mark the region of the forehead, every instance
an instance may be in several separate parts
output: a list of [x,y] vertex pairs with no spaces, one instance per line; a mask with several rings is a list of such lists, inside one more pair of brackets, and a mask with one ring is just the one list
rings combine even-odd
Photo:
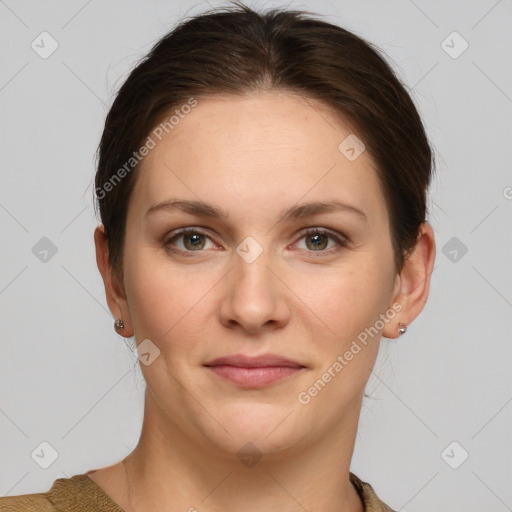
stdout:
[[347,158],[345,140],[352,141],[353,129],[338,114],[321,102],[293,93],[275,90],[268,93],[259,93],[248,96],[216,95],[197,99],[197,105],[178,119],[159,140],[154,137],[156,145],[145,158],[139,171],[131,202],[135,209],[144,208],[169,196],[181,196],[191,199],[199,199],[221,205],[228,204],[248,207],[265,204],[287,205],[295,203],[302,198],[312,201],[334,196],[361,205],[375,215],[385,215],[385,205],[379,181],[368,151],[364,151],[355,160]]

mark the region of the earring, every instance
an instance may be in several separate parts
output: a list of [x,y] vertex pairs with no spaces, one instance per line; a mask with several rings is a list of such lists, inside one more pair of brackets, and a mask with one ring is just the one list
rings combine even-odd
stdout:
[[403,335],[407,330],[407,328],[406,324],[402,323],[399,323],[398,331],[400,335]]
[[117,319],[115,322],[114,326],[116,331],[119,332],[124,328],[124,321],[121,319]]

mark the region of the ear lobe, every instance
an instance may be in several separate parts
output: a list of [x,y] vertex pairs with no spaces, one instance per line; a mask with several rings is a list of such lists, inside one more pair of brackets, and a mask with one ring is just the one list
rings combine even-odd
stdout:
[[431,226],[426,222],[421,225],[416,244],[412,252],[407,258],[401,272],[396,286],[397,292],[392,303],[399,302],[402,306],[402,310],[396,316],[396,321],[387,325],[383,331],[383,336],[390,338],[397,338],[400,334],[398,328],[400,322],[408,326],[420,314],[424,307],[428,297],[430,286],[430,281],[433,270],[435,258],[435,242],[434,233]]
[[109,256],[108,243],[104,226],[101,224],[95,228],[94,237],[96,252],[96,260],[98,268],[103,279],[107,303],[110,310],[115,319],[122,319],[125,326],[123,330],[122,335],[126,337],[133,335],[126,295],[122,289],[115,274],[108,260]]

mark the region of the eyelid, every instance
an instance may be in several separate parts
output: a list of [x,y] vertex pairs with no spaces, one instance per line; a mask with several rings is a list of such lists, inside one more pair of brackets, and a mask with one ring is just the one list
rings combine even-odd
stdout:
[[305,228],[299,232],[299,239],[291,245],[295,245],[299,241],[306,236],[311,236],[316,234],[321,235],[326,235],[336,242],[339,246],[337,247],[325,250],[313,251],[306,251],[310,254],[319,255],[328,255],[338,251],[348,245],[349,241],[348,237],[341,233],[326,228],[313,226],[311,227]]
[[[337,243],[338,247],[325,250],[314,251],[312,250],[300,250],[318,256],[329,255],[340,250],[348,245],[349,239],[344,234],[322,227],[310,226],[300,231],[297,236],[299,237],[291,246],[296,245],[300,240],[306,236],[311,236],[317,234],[322,235],[326,235]],[[184,251],[173,246],[169,243],[180,237],[189,233],[200,234],[211,240],[214,244],[218,245],[213,239],[211,235],[203,228],[190,226],[176,230],[169,236],[165,238],[164,246],[176,253],[181,254],[192,255],[197,252],[197,253],[206,252],[202,249],[195,251],[191,250]]]
[[348,237],[341,233],[331,229],[322,227],[315,226],[311,226],[303,229],[299,232],[300,236],[305,236],[303,235],[314,233],[321,234],[325,234],[330,236],[341,241],[345,241],[348,242]]
[[[179,237],[190,233],[202,235],[209,239],[216,245],[217,245],[210,234],[202,228],[190,227],[182,228],[174,231],[168,236],[166,236],[163,243],[165,247],[169,248],[171,246],[171,242]],[[204,250],[192,251],[184,251],[180,249],[173,247],[172,251],[181,254],[192,254],[196,252],[204,252]]]

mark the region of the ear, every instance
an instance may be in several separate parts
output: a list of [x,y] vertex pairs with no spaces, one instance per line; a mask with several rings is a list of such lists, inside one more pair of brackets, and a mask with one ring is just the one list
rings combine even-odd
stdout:
[[97,265],[103,279],[107,303],[109,308],[115,319],[122,319],[124,323],[124,328],[118,333],[124,337],[129,337],[133,336],[133,329],[125,291],[124,288],[117,278],[108,260],[109,252],[107,239],[104,226],[101,224],[95,229],[94,238],[96,250],[96,257]]
[[436,248],[433,228],[425,221],[420,228],[416,245],[412,253],[407,257],[402,270],[396,277],[393,303],[399,303],[402,307],[401,311],[396,315],[396,321],[388,323],[383,330],[382,335],[387,338],[396,338],[400,335],[398,331],[398,323],[404,323],[408,327],[423,309],[428,297],[430,285],[430,280],[434,265]]

